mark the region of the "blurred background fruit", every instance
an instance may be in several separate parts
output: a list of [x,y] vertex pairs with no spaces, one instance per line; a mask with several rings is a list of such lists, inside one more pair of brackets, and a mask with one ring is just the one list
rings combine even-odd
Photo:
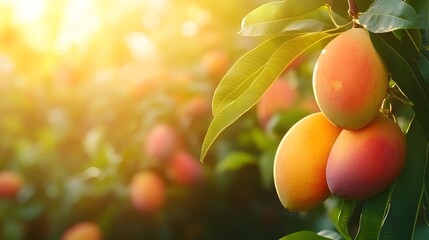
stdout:
[[1,198],[6,197],[13,198],[18,194],[22,187],[23,183],[21,177],[16,174],[15,172],[9,171],[3,171],[1,172],[0,173],[0,196]]
[[163,205],[165,201],[165,185],[163,181],[155,172],[146,171],[136,174],[133,178],[130,187],[130,195],[132,202],[133,206],[139,211],[144,212],[153,212],[159,210]]
[[176,150],[178,146],[178,140],[176,134],[172,128],[165,124],[158,124],[151,129],[148,133],[145,142],[144,152],[150,157],[155,159],[159,161],[164,160],[170,157]]
[[297,97],[297,89],[289,82],[283,79],[277,79],[268,89],[267,91],[259,101],[257,104],[257,113],[258,119],[262,126],[266,125],[269,119],[275,114],[281,111],[285,111],[295,105],[295,101]]
[[[260,43],[261,39],[237,36],[242,18],[249,12],[266,1],[242,0],[223,2],[203,0],[195,1],[173,0],[129,1],[107,0],[82,1],[76,0],[0,0],[0,172],[0,195],[9,197],[0,197],[0,239],[60,239],[74,231],[106,239],[274,239],[304,228],[325,229],[329,222],[323,212],[323,206],[305,214],[290,213],[282,207],[274,188],[272,167],[276,147],[287,130],[302,117],[315,111],[311,83],[311,73],[316,55],[308,54],[298,58],[279,79],[288,86],[274,98],[279,107],[265,106],[270,112],[259,114],[256,106],[220,136],[203,163],[199,162],[201,145],[211,119],[211,97],[222,77],[240,56]],[[71,227],[83,222],[85,227]]]
[[96,223],[90,222],[83,222],[74,225],[67,230],[63,235],[61,239],[62,240],[102,240],[102,237],[101,232],[99,228]]

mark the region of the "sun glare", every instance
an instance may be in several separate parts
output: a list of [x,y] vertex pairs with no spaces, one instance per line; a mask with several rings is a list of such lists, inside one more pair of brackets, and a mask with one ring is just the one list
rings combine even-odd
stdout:
[[56,50],[61,53],[65,52],[71,48],[76,47],[79,53],[85,53],[88,47],[89,41],[97,31],[99,29],[101,22],[96,12],[96,6],[93,1],[79,0],[70,0],[66,6],[64,14],[64,18],[60,27],[59,32],[58,38],[56,44]]
[[[19,28],[25,37],[28,44],[38,51],[53,51],[58,54],[72,54],[83,55],[88,51],[91,43],[97,36],[103,27],[107,28],[109,24],[117,24],[120,22],[126,13],[134,9],[140,9],[145,12],[140,19],[140,23],[143,28],[147,30],[155,30],[159,28],[161,23],[161,19],[160,12],[167,7],[167,1],[116,1],[112,0],[106,1],[68,0],[59,1],[49,0],[0,0],[0,6],[6,7],[12,11],[9,21]],[[138,32],[126,35],[123,40],[129,44],[129,48],[133,51],[133,55],[137,58],[141,58],[144,54],[155,51],[154,45],[144,33]],[[121,23],[125,29],[130,23]],[[195,31],[187,27],[186,33]]]
[[21,24],[30,23],[36,21],[37,21],[44,15],[46,8],[46,1],[44,0],[18,0],[14,1],[10,1],[9,4],[14,4],[15,11],[14,14],[13,18],[16,23]]

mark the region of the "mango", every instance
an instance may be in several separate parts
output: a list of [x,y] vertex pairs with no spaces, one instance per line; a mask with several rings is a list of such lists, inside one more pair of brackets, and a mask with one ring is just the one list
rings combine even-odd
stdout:
[[217,50],[212,50],[205,55],[202,60],[202,67],[209,77],[220,80],[221,76],[225,74],[227,71],[230,65],[230,58],[228,54],[225,50],[221,49],[215,49]]
[[256,106],[256,112],[258,120],[262,127],[266,127],[266,125],[273,115],[281,111],[284,111],[291,108],[295,103],[298,96],[298,90],[287,81],[280,78],[275,80],[262,97],[258,102]]
[[163,180],[156,172],[149,170],[145,170],[136,174],[132,179],[130,185],[130,194],[131,202],[135,209],[140,212],[145,213],[151,213],[155,212],[159,210],[163,207],[165,200],[166,196],[165,184]]
[[365,199],[381,192],[387,188],[399,175],[404,165],[405,160],[406,146],[405,136],[397,124],[392,120],[380,114],[378,114],[374,120],[368,125],[360,130],[354,131],[343,130],[338,137],[333,146],[328,160],[326,172],[328,186],[332,193],[343,198],[355,200]]
[[313,88],[315,97],[318,105],[321,110],[332,123],[342,128],[350,130],[356,130],[362,128],[371,122],[375,117],[381,106],[387,92],[389,76],[386,67],[374,48],[370,39],[368,31],[362,28],[354,28],[340,34],[329,43],[322,51],[315,66],[313,74]]
[[170,126],[164,123],[158,123],[149,131],[144,144],[144,150],[147,155],[157,161],[162,162],[171,157],[172,154],[176,151],[178,144],[179,140],[174,129]]
[[1,171],[0,174],[0,198],[13,198],[17,196],[21,189],[23,185],[23,181],[22,179],[16,172],[12,171]]
[[68,229],[64,232],[61,238],[61,240],[100,240],[102,239],[102,235],[101,231],[99,227],[96,223],[92,222],[82,222],[74,225]]
[[166,172],[170,179],[177,183],[181,185],[188,186],[193,185],[197,183],[202,179],[203,175],[203,167],[201,163],[191,154],[184,150],[180,150],[175,153],[170,161]]
[[319,205],[331,195],[326,180],[326,165],[330,151],[337,137],[340,133],[342,129],[335,126],[320,112],[306,116],[290,128],[281,141],[278,147],[275,157],[273,170],[275,187],[279,198],[283,206],[291,211],[307,211]]

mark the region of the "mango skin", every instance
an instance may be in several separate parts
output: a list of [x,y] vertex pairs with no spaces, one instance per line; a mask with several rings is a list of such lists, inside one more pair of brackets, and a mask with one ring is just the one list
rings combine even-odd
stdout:
[[330,153],[327,166],[326,173],[328,185],[332,193],[343,198],[354,200],[365,199],[381,192],[387,188],[399,175],[404,165],[406,150],[406,145],[405,136],[397,124],[388,118],[378,114],[374,120],[362,130],[352,131],[343,130],[337,139]]
[[144,170],[134,175],[129,186],[131,203],[136,210],[142,213],[152,213],[156,212],[161,209],[164,205],[166,197],[166,188],[165,184],[163,180],[156,172],[149,170]]
[[74,225],[68,229],[64,232],[61,238],[61,240],[100,240],[102,239],[102,235],[101,230],[97,224],[93,222],[82,222]]
[[319,205],[331,195],[326,180],[326,165],[330,151],[337,137],[340,133],[341,129],[335,126],[320,112],[306,116],[299,121],[286,133],[278,147],[275,158],[273,171],[275,187],[279,198],[283,206],[291,211],[307,211]]
[[175,153],[169,163],[169,167],[167,169],[167,173],[170,178],[175,182],[181,185],[186,186],[191,186],[197,183],[202,179],[203,175],[203,168],[202,164],[189,153],[184,150],[180,150],[176,153]]
[[0,172],[0,198],[15,198],[18,194],[22,188],[23,184],[23,180],[16,172],[12,171],[6,171],[6,170]]
[[381,106],[386,94],[388,86],[388,73],[386,68],[371,42],[368,31],[362,28],[354,28],[340,34],[325,47],[318,59],[313,72],[313,88],[315,97],[318,105],[321,110],[332,123],[342,128],[350,130],[356,130],[365,126],[374,119]]
[[266,92],[258,102],[256,106],[256,112],[258,120],[261,126],[266,127],[268,122],[277,112],[284,111],[292,107],[295,103],[298,97],[298,93],[297,89],[290,84],[291,83],[283,79],[279,78],[273,82]]
[[144,152],[150,157],[157,161],[162,162],[169,158],[176,151],[178,144],[179,146],[179,141],[177,136],[173,128],[166,124],[162,123],[158,123],[149,131],[145,142],[144,143]]

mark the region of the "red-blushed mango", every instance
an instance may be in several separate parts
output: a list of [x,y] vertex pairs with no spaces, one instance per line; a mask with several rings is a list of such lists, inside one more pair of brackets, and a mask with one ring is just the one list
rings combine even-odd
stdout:
[[203,170],[201,163],[190,154],[184,151],[178,151],[172,158],[169,163],[169,167],[167,171],[169,177],[175,182],[182,185],[192,185],[198,182],[202,178]]
[[159,123],[152,128],[149,132],[146,138],[144,146],[145,153],[149,156],[155,159],[160,160],[164,160],[169,158],[176,150],[178,143],[178,139],[174,130],[171,126],[163,123]]
[[318,59],[313,72],[313,88],[316,99],[320,109],[332,123],[342,128],[350,130],[356,130],[362,128],[374,119],[380,108],[387,91],[388,85],[388,72],[383,62],[374,48],[370,39],[368,31],[362,28],[354,28],[340,34],[325,47]]
[[274,181],[278,196],[283,206],[291,211],[307,211],[319,205],[331,195],[326,180],[326,165],[330,151],[337,137],[340,133],[341,129],[335,126],[320,112],[306,116],[299,121],[286,133],[278,147],[274,162]]
[[262,97],[258,102],[256,106],[256,111],[257,117],[261,125],[265,127],[267,123],[275,113],[286,110],[292,107],[298,97],[298,93],[296,89],[288,82],[282,79],[277,79],[268,89]]
[[23,184],[22,179],[18,174],[13,171],[3,171],[1,172],[0,173],[0,198],[12,198],[16,196],[19,192],[21,189]]
[[161,177],[155,172],[147,170],[137,173],[132,179],[130,186],[130,195],[132,204],[139,212],[146,213],[150,213],[158,211],[164,205],[165,199],[165,184]]
[[397,124],[390,119],[379,114],[372,122],[362,129],[354,131],[343,130],[333,146],[328,160],[327,169],[327,180],[329,188],[333,194],[347,199],[365,199],[381,192],[389,186],[399,175],[404,165],[406,147],[405,136]]
[[82,222],[77,224],[76,224],[71,227],[64,232],[61,238],[61,240],[100,240],[102,239],[102,235],[101,231],[99,227],[96,223],[92,222]]

